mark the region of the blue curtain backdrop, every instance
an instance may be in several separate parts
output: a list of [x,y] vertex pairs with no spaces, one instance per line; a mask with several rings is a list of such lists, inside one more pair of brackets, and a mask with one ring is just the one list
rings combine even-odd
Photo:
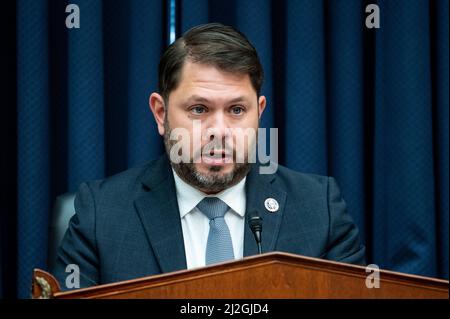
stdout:
[[[247,35],[259,52],[266,74],[263,92],[268,98],[268,107],[263,117],[262,127],[279,127],[279,156],[281,164],[300,171],[335,176],[339,183],[350,212],[358,224],[367,249],[368,261],[386,269],[448,279],[449,187],[449,33],[448,0],[381,0],[375,1],[343,0],[339,1],[301,0],[270,1],[266,0],[166,0],[107,0],[19,0],[11,10],[16,13],[11,32],[17,37],[8,39],[8,60],[17,67],[9,72],[14,83],[4,94],[9,94],[9,111],[2,111],[2,136],[9,158],[2,160],[2,203],[2,229],[0,293],[5,297],[29,297],[31,270],[36,267],[46,269],[49,216],[55,196],[76,189],[80,182],[104,177],[157,157],[164,150],[148,106],[148,95],[157,88],[157,63],[171,36],[178,35],[199,23],[216,22],[233,25]],[[380,29],[365,28],[366,5],[377,2],[381,14]],[[78,4],[81,14],[80,29],[67,29],[65,8],[68,3]]]

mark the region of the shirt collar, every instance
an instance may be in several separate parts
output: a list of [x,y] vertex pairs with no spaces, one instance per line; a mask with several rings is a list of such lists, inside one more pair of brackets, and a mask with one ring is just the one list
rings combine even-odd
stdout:
[[202,200],[206,197],[218,197],[223,201],[236,213],[242,217],[244,217],[246,204],[245,187],[246,176],[237,184],[224,190],[219,193],[210,195],[204,193],[182,180],[172,168],[173,175],[174,177],[179,210],[181,218],[192,211],[198,204]]

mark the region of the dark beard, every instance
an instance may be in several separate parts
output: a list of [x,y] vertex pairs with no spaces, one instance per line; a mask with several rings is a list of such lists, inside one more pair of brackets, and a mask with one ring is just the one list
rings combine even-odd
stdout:
[[[177,141],[170,141],[170,132],[171,132],[167,118],[166,117],[164,125],[165,130],[164,137],[164,143],[166,152],[172,167],[179,177],[192,186],[200,190],[212,193],[217,193],[239,183],[249,172],[251,168],[251,165],[246,157],[245,163],[233,163],[233,169],[230,173],[224,174],[219,174],[223,167],[217,166],[213,166],[209,167],[209,174],[201,174],[196,168],[193,160],[193,156],[191,156],[190,163],[186,163],[182,162],[178,163],[173,163],[170,159],[170,149]],[[232,158],[236,158],[235,153]]]

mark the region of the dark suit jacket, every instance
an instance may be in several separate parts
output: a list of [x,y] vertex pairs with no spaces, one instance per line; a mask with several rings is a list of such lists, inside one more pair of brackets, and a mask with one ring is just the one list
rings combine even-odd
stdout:
[[[75,199],[75,214],[71,221],[58,252],[54,274],[64,287],[67,274],[65,270],[68,264],[78,264],[80,271],[80,283],[82,287],[131,279],[156,274],[186,269],[185,250],[173,176],[167,157],[164,156],[141,167],[131,169],[106,179],[82,184]],[[281,166],[274,175],[260,175],[254,164],[246,180],[247,212],[256,208],[263,220],[262,245],[263,252],[280,251],[350,263],[363,264],[365,250],[359,239],[358,230],[347,211],[334,178],[296,172]],[[251,230],[246,225],[244,236],[244,257],[257,254],[257,247]],[[277,212],[271,213],[264,207],[264,200],[270,197],[276,199],[280,207]]]

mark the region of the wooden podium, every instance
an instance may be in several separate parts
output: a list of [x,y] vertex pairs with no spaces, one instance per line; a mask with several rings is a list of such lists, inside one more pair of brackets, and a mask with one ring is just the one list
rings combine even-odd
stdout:
[[70,299],[75,298],[106,299],[117,298],[126,299],[130,298],[161,299],[275,299],[284,298],[307,299],[336,298],[342,299],[357,298],[406,298],[449,299],[449,281],[382,270],[379,270],[379,288],[368,288],[367,283],[375,283],[368,276],[376,274],[365,267],[284,253],[274,252],[245,258],[241,260],[190,270],[185,270],[126,281],[65,292],[61,292],[59,284],[53,276],[39,269],[34,270],[32,289],[32,298],[41,298]]

